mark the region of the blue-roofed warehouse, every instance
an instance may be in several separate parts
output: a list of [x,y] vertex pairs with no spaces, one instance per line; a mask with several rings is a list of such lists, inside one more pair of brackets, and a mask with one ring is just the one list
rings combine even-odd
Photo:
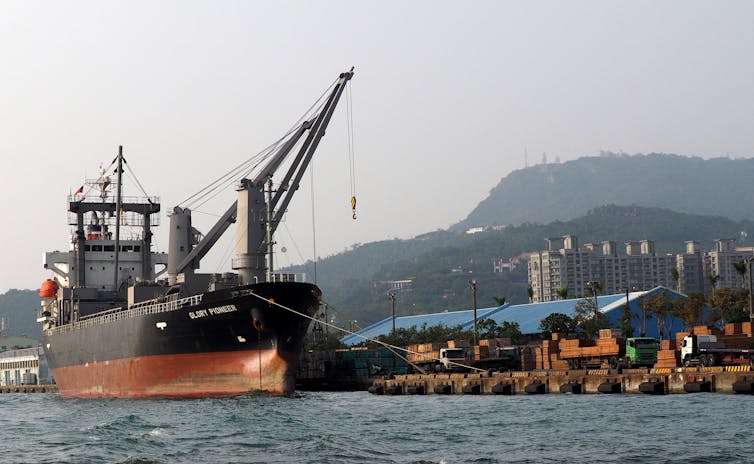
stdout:
[[[574,317],[575,309],[580,299],[568,299],[558,301],[517,305],[507,304],[497,307],[477,309],[477,322],[487,319],[493,320],[499,325],[504,321],[518,324],[521,331],[525,336],[539,333],[540,322],[550,314],[559,313]],[[441,325],[448,327],[460,326],[465,329],[472,329],[474,324],[473,309],[409,316],[397,316],[395,323],[396,328],[408,329],[414,326],[420,328],[424,325],[430,326]],[[666,298],[688,298],[684,294],[662,287],[657,287],[652,290],[628,293],[628,299],[633,317],[632,324],[634,328],[634,333],[638,335],[641,331],[642,317],[638,302],[640,297],[665,292]],[[392,329],[392,318],[388,317],[359,331],[355,334],[344,337],[340,340],[347,345],[354,345],[381,335],[388,335]],[[613,326],[617,327],[627,298],[627,294],[597,296],[597,303],[600,311],[608,317]],[[656,320],[652,318],[647,323],[647,337],[659,337]],[[681,330],[682,324],[680,320],[674,319],[669,324],[671,333]]]

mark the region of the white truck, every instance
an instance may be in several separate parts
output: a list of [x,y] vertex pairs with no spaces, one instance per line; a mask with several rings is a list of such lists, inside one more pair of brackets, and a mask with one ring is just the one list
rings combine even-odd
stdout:
[[754,367],[754,357],[752,357],[753,350],[749,349],[731,348],[726,347],[724,342],[718,340],[715,335],[689,335],[683,338],[681,345],[681,361],[683,366],[699,366],[704,367],[722,365],[739,365],[748,364]]
[[520,368],[520,353],[517,347],[509,347],[498,351],[495,356],[478,360],[474,360],[467,357],[467,351],[463,348],[441,348],[439,351],[439,358],[415,363],[421,368],[430,372],[466,372],[471,368],[487,370],[510,370]]

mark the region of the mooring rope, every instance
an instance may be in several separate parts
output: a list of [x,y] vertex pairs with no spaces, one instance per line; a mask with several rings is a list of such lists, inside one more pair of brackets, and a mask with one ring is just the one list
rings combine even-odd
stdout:
[[[375,343],[387,348],[423,373],[426,373],[426,371],[396,352],[396,350],[410,354],[421,356],[426,356],[426,354],[412,351],[405,348],[390,344],[377,339],[360,334],[332,324],[327,321],[319,322],[335,329],[350,335],[354,335],[367,341]],[[258,298],[266,302],[308,319],[314,321],[314,317],[294,309],[281,304],[273,300],[250,291],[250,295]],[[469,365],[452,361],[446,361],[451,365],[465,368],[479,372],[486,372],[486,370]],[[434,357],[430,358],[426,358],[435,361],[440,361],[440,359]]]

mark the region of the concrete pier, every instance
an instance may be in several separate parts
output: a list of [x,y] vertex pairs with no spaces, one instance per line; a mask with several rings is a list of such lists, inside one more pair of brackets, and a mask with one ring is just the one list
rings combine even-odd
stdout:
[[397,375],[393,377],[375,380],[370,390],[374,393],[389,392],[404,394],[507,394],[582,393],[587,394],[602,393],[657,394],[688,393],[705,391],[723,393],[751,393],[754,389],[754,374],[749,366],[729,366],[731,367],[627,369],[619,373],[608,370],[539,371],[499,373],[466,373]]
[[58,392],[58,386],[53,384],[51,385],[22,385],[4,386],[0,386],[0,394],[19,393],[54,393]]

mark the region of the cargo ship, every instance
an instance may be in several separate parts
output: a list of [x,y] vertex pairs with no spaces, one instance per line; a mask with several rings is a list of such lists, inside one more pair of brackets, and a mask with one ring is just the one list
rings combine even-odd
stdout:
[[[42,326],[44,351],[60,394],[67,397],[131,398],[228,396],[253,392],[287,393],[295,389],[295,374],[301,348],[313,314],[318,310],[322,292],[314,284],[296,281],[295,276],[273,272],[274,233],[320,141],[346,84],[353,76],[353,69],[338,76],[323,102],[269,152],[252,178],[242,177],[237,185],[238,198],[205,236],[191,226],[191,209],[177,205],[170,213],[169,253],[152,252],[152,228],[159,225],[159,197],[127,197],[121,192],[124,168],[128,168],[121,146],[112,165],[68,197],[69,226],[73,226],[69,251],[46,252],[43,266],[54,275],[40,287],[41,305],[37,320]],[[220,274],[201,274],[196,271],[202,258],[232,224],[236,224],[235,253],[231,272]],[[293,150],[298,152],[277,186],[273,190],[273,176]]]

